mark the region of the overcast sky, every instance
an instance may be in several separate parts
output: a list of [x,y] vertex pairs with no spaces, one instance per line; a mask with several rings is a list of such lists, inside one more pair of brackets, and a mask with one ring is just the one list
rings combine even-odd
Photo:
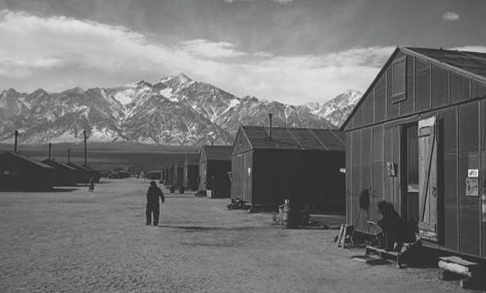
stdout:
[[480,0],[209,0],[0,0],[0,91],[11,87],[22,92],[30,92],[38,88],[56,92],[79,86],[83,88],[117,86],[144,80],[153,83],[168,75],[175,75],[182,72],[197,81],[207,82],[241,97],[247,95],[255,96],[260,99],[275,100],[291,104],[301,104],[314,101],[323,102],[349,89],[364,91],[397,46],[458,48],[486,52],[486,1]]

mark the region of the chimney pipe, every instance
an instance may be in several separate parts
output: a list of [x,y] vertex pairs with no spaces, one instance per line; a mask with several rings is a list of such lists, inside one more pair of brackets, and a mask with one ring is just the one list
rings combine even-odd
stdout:
[[53,144],[49,143],[49,154],[48,159],[51,160],[51,151],[52,145]]
[[14,133],[15,138],[14,141],[14,152],[16,155],[17,151],[18,138],[18,134],[19,134],[17,130],[15,130]]
[[272,114],[270,113],[268,114],[269,118],[269,127],[268,134],[269,140],[272,140]]

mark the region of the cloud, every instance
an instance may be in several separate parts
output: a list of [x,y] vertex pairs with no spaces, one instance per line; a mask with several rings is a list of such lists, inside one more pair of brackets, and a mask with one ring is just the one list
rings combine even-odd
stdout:
[[[292,2],[295,0],[268,0],[271,2],[275,2],[281,4],[287,4]],[[256,1],[258,0],[223,0],[228,3],[241,2]]]
[[246,54],[238,51],[234,49],[234,45],[230,43],[226,42],[211,42],[206,40],[199,39],[195,40],[187,41],[182,43],[183,49],[184,50],[190,53],[201,57],[214,58],[229,58],[245,56]]
[[201,39],[183,42],[175,46],[168,46],[151,40],[149,36],[122,27],[64,17],[41,17],[21,12],[13,12],[5,10],[0,13],[0,38],[2,42],[0,49],[0,90],[12,87],[25,93],[41,87],[49,91],[59,91],[78,86],[83,88],[117,86],[138,81],[142,79],[154,82],[167,75],[184,72],[196,80],[210,83],[238,96],[251,95],[262,99],[275,100],[291,104],[302,104],[307,102],[332,98],[348,89],[352,89],[364,91],[392,52],[395,47],[352,48],[346,51],[317,55],[280,56],[267,52],[250,53],[239,50],[237,46],[229,42],[213,42]]
[[[0,38],[2,42],[0,49],[0,77],[12,78],[16,76],[21,77],[31,77],[33,85],[36,75],[60,72],[63,68],[76,67],[80,70],[92,70],[99,74],[119,76],[121,71],[133,73],[124,75],[125,77],[141,75],[149,72],[160,71],[170,67],[175,67],[182,62],[180,58],[173,62],[174,51],[160,44],[151,43],[145,35],[132,31],[120,26],[115,26],[63,17],[56,17],[44,18],[22,12],[12,12],[4,9],[0,14]],[[64,77],[67,80],[67,76],[52,76],[61,85]]]
[[293,2],[295,0],[269,0],[272,2],[276,2],[281,4],[285,4]]
[[292,104],[302,104],[307,102],[332,98],[348,89],[365,90],[393,51],[395,47],[377,48],[356,48],[345,51],[319,56],[308,55],[304,56],[282,56],[272,57],[262,62],[250,65],[245,65],[240,68],[239,82],[246,85],[257,94],[252,94],[262,98],[275,99]]
[[442,15],[442,20],[445,21],[458,21],[460,18],[458,14],[454,12],[448,11]]
[[486,46],[482,46],[478,45],[474,46],[470,45],[472,46],[467,46],[451,48],[450,50],[454,50],[465,51],[475,52],[486,53]]
[[231,3],[238,2],[242,2],[253,1],[255,0],[224,0],[224,2]]

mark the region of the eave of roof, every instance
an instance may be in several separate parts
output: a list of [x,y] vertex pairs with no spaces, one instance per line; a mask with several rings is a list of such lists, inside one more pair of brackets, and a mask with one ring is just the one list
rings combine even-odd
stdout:
[[54,169],[54,168],[46,164],[44,164],[40,162],[24,157],[18,154],[9,152],[5,152],[4,155],[10,155],[22,160],[26,161],[30,163],[38,166],[43,168],[50,169]]
[[[390,64],[394,59],[395,55],[400,51],[406,54],[426,60],[432,63],[457,73],[479,81],[485,83],[486,83],[486,77],[479,75],[469,71],[439,60],[418,52],[413,49],[419,50],[424,48],[404,47],[397,47],[383,66],[370,85],[364,93],[359,101],[355,106],[342,125],[339,129],[343,131],[350,120],[360,106],[378,81],[382,74],[386,71]],[[471,58],[480,58],[477,56],[471,56]],[[469,52],[458,51],[466,54]]]

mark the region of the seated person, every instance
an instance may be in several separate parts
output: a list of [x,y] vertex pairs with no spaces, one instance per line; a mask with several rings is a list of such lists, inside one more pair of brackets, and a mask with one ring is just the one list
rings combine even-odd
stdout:
[[414,229],[412,225],[403,220],[400,216],[396,211],[391,203],[383,200],[378,203],[378,212],[382,215],[382,219],[377,223],[381,229],[383,233],[379,239],[380,241],[380,247],[385,249],[388,251],[401,251],[403,243],[410,242],[414,242],[415,238]]

